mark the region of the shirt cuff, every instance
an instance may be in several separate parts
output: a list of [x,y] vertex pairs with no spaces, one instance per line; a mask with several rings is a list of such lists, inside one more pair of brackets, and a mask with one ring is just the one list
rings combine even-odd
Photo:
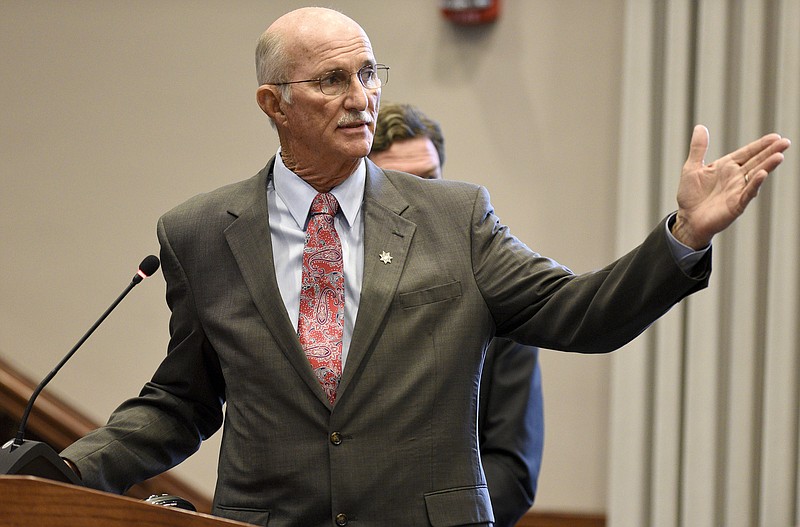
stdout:
[[710,244],[704,248],[696,251],[677,240],[671,232],[671,228],[675,221],[677,213],[670,215],[665,223],[665,227],[669,246],[672,254],[679,267],[685,272],[690,271],[703,257],[707,253],[711,246]]

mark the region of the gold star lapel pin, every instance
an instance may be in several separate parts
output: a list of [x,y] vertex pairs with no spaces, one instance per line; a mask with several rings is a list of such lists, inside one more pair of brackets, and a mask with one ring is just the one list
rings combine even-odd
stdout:
[[390,264],[392,260],[393,257],[391,256],[389,252],[383,251],[382,251],[379,257],[381,261],[385,264]]

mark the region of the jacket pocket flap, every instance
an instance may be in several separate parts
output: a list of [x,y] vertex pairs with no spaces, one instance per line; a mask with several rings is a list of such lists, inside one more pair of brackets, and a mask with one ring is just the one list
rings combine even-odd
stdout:
[[456,297],[461,296],[461,285],[459,280],[421,290],[398,294],[401,307],[406,308],[433,303]]
[[451,527],[461,525],[494,522],[489,493],[487,486],[481,486],[450,489],[428,493],[424,495],[429,521],[433,527]]

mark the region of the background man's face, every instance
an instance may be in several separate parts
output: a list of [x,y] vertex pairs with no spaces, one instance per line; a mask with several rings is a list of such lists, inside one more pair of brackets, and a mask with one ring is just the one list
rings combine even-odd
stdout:
[[426,179],[441,179],[442,175],[440,160],[437,150],[431,140],[426,137],[414,137],[393,142],[387,150],[371,153],[369,157],[372,161],[382,168],[407,172]]

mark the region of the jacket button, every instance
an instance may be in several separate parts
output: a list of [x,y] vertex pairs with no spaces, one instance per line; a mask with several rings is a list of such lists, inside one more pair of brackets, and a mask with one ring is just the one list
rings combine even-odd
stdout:
[[[338,432],[334,432],[330,434],[330,442],[335,445],[340,445],[342,442],[342,437],[340,433]],[[346,522],[346,518],[345,516],[345,520]],[[345,515],[340,515],[343,516]]]
[[348,520],[347,516],[343,513],[340,513],[336,515],[335,520],[336,525],[342,527],[346,526],[348,524]]

